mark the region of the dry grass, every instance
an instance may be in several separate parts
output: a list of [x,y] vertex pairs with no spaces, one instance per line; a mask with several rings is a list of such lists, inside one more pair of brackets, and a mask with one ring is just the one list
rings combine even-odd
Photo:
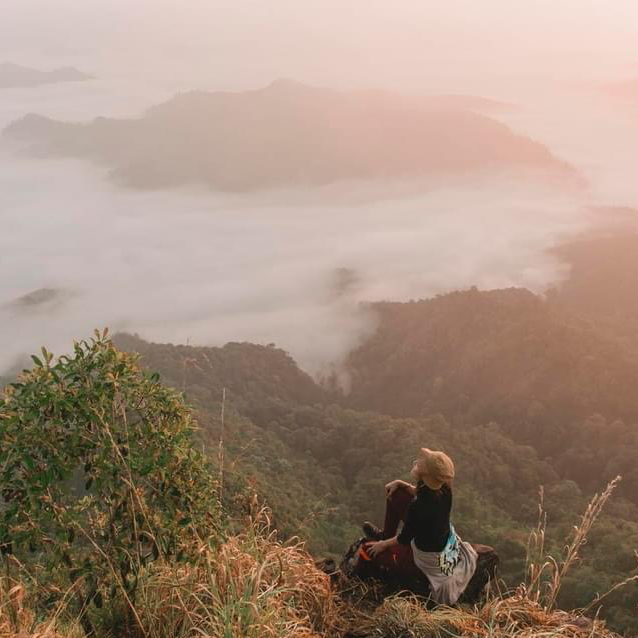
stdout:
[[64,609],[63,604],[45,620],[38,619],[33,610],[33,605],[27,590],[24,585],[7,576],[2,576],[0,580],[0,638],[83,638],[83,632],[77,627],[68,626],[61,627],[61,619]]
[[[280,543],[262,518],[247,527],[245,533],[230,538],[221,546],[214,548],[203,542],[199,544],[196,561],[185,564],[157,562],[142,575],[134,610],[117,608],[109,612],[90,610],[98,636],[161,638],[313,638],[344,635],[348,627],[344,619],[345,603],[332,590],[329,576],[318,570],[301,543]],[[13,584],[9,589],[7,579],[2,579],[0,589],[0,638],[81,638],[83,632],[73,627],[73,619],[65,618],[63,607],[45,622],[38,622],[23,584]],[[71,629],[61,629],[63,619]]]
[[451,608],[442,606],[430,611],[416,598],[408,596],[395,596],[387,599],[370,614],[358,614],[348,636],[352,638],[444,638],[452,636],[462,638],[617,638],[616,634],[607,629],[604,622],[598,619],[590,619],[575,612],[567,612],[560,610],[547,611],[544,607],[521,594],[510,594],[489,599],[480,606]]
[[[548,638],[561,636],[567,638],[613,638],[602,622],[589,620],[557,610],[550,612],[520,594],[494,598],[475,608],[438,608],[429,612],[420,600],[411,596],[393,596],[374,608],[365,604],[358,607],[344,603],[340,595],[331,589],[328,577],[315,568],[311,558],[298,546],[271,545],[265,538],[255,545],[252,539],[237,537],[229,541],[218,556],[210,556],[208,547],[202,549],[203,564],[177,570],[159,569],[149,576],[144,586],[145,598],[137,608],[143,627],[133,626],[125,630],[114,629],[103,635],[118,636],[146,636],[153,638],[407,638]],[[56,619],[37,623],[32,612],[24,606],[25,596],[24,588],[10,592],[1,589],[0,638],[82,638],[81,629],[58,631]],[[17,623],[9,618],[7,607],[10,600],[17,615]]]
[[179,566],[157,565],[146,575],[141,584],[136,610],[141,624],[139,634],[148,638],[192,638],[204,636],[231,638],[310,638],[342,635],[345,629],[340,608],[344,605],[331,589],[329,577],[315,567],[312,557],[299,544],[281,544],[263,521],[249,526],[244,534],[229,538],[222,546],[213,550],[205,542],[199,545],[197,562]]
[[471,614],[458,609],[446,608],[439,608],[433,611],[428,611],[419,599],[409,596],[393,596],[385,600],[373,613],[366,617],[362,616],[358,619],[358,623],[352,629],[351,636],[370,638],[425,638],[449,635],[459,636],[464,634],[465,629],[471,625],[474,618]]
[[[603,621],[591,620],[576,612],[567,613],[554,608],[562,576],[575,564],[587,534],[615,485],[614,480],[601,495],[594,498],[568,543],[561,561],[544,555],[545,518],[542,507],[539,526],[532,535],[528,583],[522,585],[513,593],[495,595],[479,606],[428,610],[420,599],[406,594],[383,599],[377,586],[341,580],[338,585],[317,568],[302,543],[281,543],[270,530],[266,511],[261,511],[243,528],[244,532],[213,548],[203,541],[197,544],[197,559],[186,564],[154,563],[142,576],[134,609],[119,610],[119,626],[116,613],[92,610],[98,638],[442,638],[450,636],[461,638],[612,638]],[[24,586],[6,577],[0,580],[0,638],[82,638],[76,619],[64,617],[63,605],[46,621],[35,617]]]
[[590,638],[595,635],[599,638],[612,637],[611,633],[606,629],[602,621],[592,621],[583,617],[561,611],[548,612],[541,606],[520,595],[492,598],[479,607],[446,608],[441,606],[429,612],[419,600],[409,597],[393,597],[388,599],[366,618],[360,617],[358,625],[354,627],[350,635],[354,638],[441,638],[449,636],[464,638],[546,638],[561,636],[568,638]]

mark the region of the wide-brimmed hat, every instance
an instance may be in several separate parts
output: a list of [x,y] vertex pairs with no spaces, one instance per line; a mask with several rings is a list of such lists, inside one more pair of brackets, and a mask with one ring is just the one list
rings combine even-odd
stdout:
[[438,489],[445,483],[452,481],[455,476],[455,472],[454,465],[450,457],[443,452],[439,451],[434,451],[428,448],[420,448],[420,457],[423,462],[420,464],[423,472],[426,476]]

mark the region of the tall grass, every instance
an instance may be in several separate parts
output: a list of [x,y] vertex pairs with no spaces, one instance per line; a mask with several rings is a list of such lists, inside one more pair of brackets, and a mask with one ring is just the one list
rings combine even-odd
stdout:
[[248,526],[244,533],[230,538],[219,547],[212,549],[203,541],[197,549],[197,562],[186,565],[157,565],[150,569],[141,583],[136,607],[140,622],[139,635],[149,638],[188,638],[199,636],[226,638],[307,638],[342,634],[338,609],[340,602],[331,589],[329,577],[316,569],[312,559],[300,543],[282,545],[273,532],[268,531],[267,521],[262,517]]
[[[574,526],[573,531],[564,548],[562,556],[558,559],[545,553],[545,539],[547,516],[544,506],[544,496],[542,487],[539,494],[539,514],[537,528],[530,533],[526,561],[527,569],[527,580],[519,589],[520,594],[529,601],[540,605],[547,614],[554,609],[564,579],[567,573],[581,561],[580,553],[587,540],[588,535],[622,477],[618,476],[608,483],[603,492],[594,495],[582,516],[579,524]],[[638,581],[638,575],[633,575],[615,584],[606,592],[597,596],[581,609],[584,613],[600,605],[603,599],[615,591],[633,582]]]
[[79,623],[64,618],[67,609],[68,597],[64,596],[61,603],[56,606],[45,619],[38,617],[34,610],[35,606],[32,593],[22,582],[18,581],[6,573],[0,577],[0,638],[84,638],[84,633]]
[[[568,638],[613,638],[602,620],[585,618],[582,610],[568,613],[555,608],[563,577],[577,562],[588,533],[617,484],[617,478],[601,494],[594,497],[567,542],[559,560],[545,554],[546,518],[541,497],[538,526],[530,536],[527,582],[512,592],[495,594],[476,606],[444,607],[428,610],[420,599],[404,593],[381,601],[362,585],[345,582],[336,585],[329,576],[318,570],[301,542],[281,543],[270,528],[267,510],[254,510],[240,533],[215,546],[202,539],[193,541],[192,561],[180,564],[163,558],[148,566],[141,575],[134,610],[113,605],[90,611],[97,638],[448,638],[547,638],[561,636]],[[80,638],[83,634],[78,622],[61,603],[45,620],[36,615],[26,587],[7,575],[0,579],[0,638]],[[617,584],[612,590],[638,579],[637,575]],[[596,598],[587,608],[595,608],[606,594]]]

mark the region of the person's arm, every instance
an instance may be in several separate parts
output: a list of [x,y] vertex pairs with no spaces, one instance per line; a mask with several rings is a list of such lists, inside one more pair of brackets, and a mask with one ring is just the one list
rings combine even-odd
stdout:
[[398,479],[393,481],[392,481],[385,486],[386,498],[390,498],[395,491],[400,487],[405,488],[413,497],[416,496],[416,492],[417,490],[416,486],[410,484],[402,480]]
[[368,546],[368,551],[372,557],[376,557],[380,553],[397,545],[409,545],[416,534],[417,528],[417,522],[415,508],[415,502],[413,501],[408,508],[406,519],[403,527],[400,533],[389,539],[381,540],[373,543]]
[[391,548],[399,544],[396,536],[392,537],[393,538],[378,541],[371,543],[367,548],[368,553],[373,557],[375,557],[379,554],[386,550]]

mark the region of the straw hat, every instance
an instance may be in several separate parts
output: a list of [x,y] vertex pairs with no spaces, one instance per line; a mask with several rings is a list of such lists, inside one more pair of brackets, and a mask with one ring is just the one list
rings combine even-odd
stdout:
[[425,484],[435,489],[439,489],[445,483],[447,483],[454,479],[455,474],[454,465],[450,457],[440,451],[434,451],[427,448],[421,448],[419,455],[418,466],[422,474]]

